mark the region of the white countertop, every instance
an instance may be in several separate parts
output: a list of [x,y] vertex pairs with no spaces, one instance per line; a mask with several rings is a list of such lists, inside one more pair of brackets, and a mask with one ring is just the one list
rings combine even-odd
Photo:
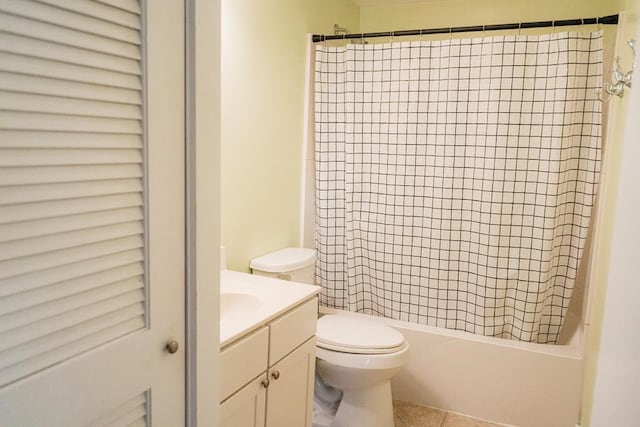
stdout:
[[230,310],[220,319],[220,342],[221,348],[244,335],[263,325],[297,305],[319,293],[320,287],[316,286],[228,270],[221,271],[220,294],[235,293],[249,294],[255,296],[259,302],[254,306]]

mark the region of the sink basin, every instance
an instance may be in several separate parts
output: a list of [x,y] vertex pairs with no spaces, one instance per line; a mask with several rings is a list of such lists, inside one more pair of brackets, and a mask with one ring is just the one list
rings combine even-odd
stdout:
[[232,292],[228,293],[224,292],[220,294],[220,317],[223,322],[226,318],[236,314],[240,315],[255,310],[260,306],[260,299],[254,295],[247,293],[240,293]]
[[278,279],[227,270],[222,270],[220,277],[220,344],[222,348],[238,338],[263,325],[295,305],[316,295],[320,288],[315,286],[291,282],[284,282]]

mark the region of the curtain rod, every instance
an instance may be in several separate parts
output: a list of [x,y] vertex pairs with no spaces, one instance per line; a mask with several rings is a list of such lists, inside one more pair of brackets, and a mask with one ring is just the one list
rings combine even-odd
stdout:
[[355,34],[327,35],[313,35],[311,40],[315,43],[328,40],[359,39],[381,37],[388,37],[439,34],[470,32],[479,32],[501,30],[521,29],[571,26],[597,24],[618,24],[619,14],[595,18],[582,18],[562,20],[529,22],[502,24],[483,25],[454,27],[449,27],[426,29],[393,31],[385,32],[378,32]]

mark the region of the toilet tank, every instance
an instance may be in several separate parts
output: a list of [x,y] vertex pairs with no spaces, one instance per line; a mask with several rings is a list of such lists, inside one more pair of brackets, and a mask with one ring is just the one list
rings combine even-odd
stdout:
[[253,274],[266,276],[308,284],[314,284],[315,280],[315,250],[306,248],[285,248],[251,260],[250,266]]

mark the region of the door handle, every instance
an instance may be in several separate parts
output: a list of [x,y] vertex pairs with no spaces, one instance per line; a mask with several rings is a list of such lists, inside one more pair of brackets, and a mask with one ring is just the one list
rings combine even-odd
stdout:
[[167,351],[171,354],[173,354],[177,352],[179,348],[179,345],[177,341],[172,339],[167,342],[165,347]]

